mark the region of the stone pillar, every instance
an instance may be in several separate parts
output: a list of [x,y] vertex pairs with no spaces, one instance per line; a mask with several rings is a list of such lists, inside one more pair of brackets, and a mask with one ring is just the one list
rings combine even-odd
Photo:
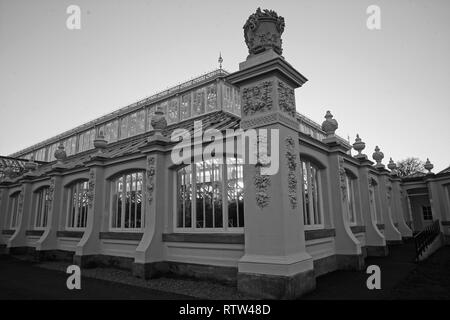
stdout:
[[432,173],[428,173],[426,177],[425,181],[427,185],[428,189],[430,205],[432,210],[433,220],[439,220],[441,221],[446,220],[441,211],[440,201],[445,201],[445,195],[444,197],[440,197],[439,192],[439,182],[433,180],[435,175]]
[[89,169],[88,194],[88,212],[86,228],[82,238],[77,245],[74,257],[74,263],[82,267],[86,266],[99,254],[100,246],[100,242],[99,235],[101,231],[104,207],[104,178],[103,157],[98,155],[99,156],[95,156],[85,163]]
[[32,190],[31,179],[24,178],[20,182],[22,183],[18,201],[18,214],[17,216],[19,220],[18,225],[15,232],[6,244],[10,253],[22,253],[26,252],[26,231],[30,225],[32,220],[33,213],[32,212]]
[[378,188],[380,200],[380,209],[382,214],[384,226],[384,236],[388,244],[402,243],[402,235],[396,227],[392,218],[392,205],[393,201],[392,196],[392,185],[389,176],[389,171],[383,168],[377,168],[379,172],[379,181]]
[[1,184],[0,182],[0,254],[6,253],[6,240],[3,236],[2,231],[9,228],[7,226],[8,220],[8,201],[9,195],[8,197],[9,190],[6,183],[2,182]]
[[168,211],[167,204],[167,184],[170,178],[170,171],[167,165],[170,161],[170,153],[164,154],[169,140],[161,135],[156,135],[151,137],[147,145],[141,148],[141,152],[147,155],[146,160],[147,164],[145,182],[145,195],[144,199],[145,203],[145,226],[142,239],[136,250],[135,259],[133,266],[133,275],[142,278],[151,278],[165,272],[164,255],[164,245],[162,241],[162,236],[164,229],[165,215]]
[[351,230],[349,220],[349,213],[347,203],[348,192],[346,184],[346,175],[344,167],[344,160],[346,156],[347,148],[340,144],[336,137],[332,136],[324,140],[330,148],[329,161],[329,187],[332,191],[330,194],[332,203],[332,207],[334,226],[336,231],[335,242],[335,248],[338,268],[345,270],[361,270],[364,266],[364,257],[361,248],[361,242],[356,238]]
[[[279,170],[271,175],[266,174],[264,166],[246,163],[244,169],[245,199],[244,203],[245,221],[245,253],[238,263],[238,291],[265,298],[286,299],[296,298],[315,288],[315,281],[312,257],[306,252],[300,187],[301,183],[300,174],[298,125],[296,115],[294,89],[308,81],[271,48],[257,54],[252,51],[246,61],[240,64],[240,70],[228,76],[228,81],[240,88],[242,111],[241,129],[268,129],[268,136],[279,134],[266,145],[279,153],[278,159],[271,158],[273,162],[279,160]],[[258,30],[265,30],[262,20]]]
[[402,196],[401,187],[401,179],[395,175],[391,177],[392,191],[392,197],[391,202],[393,206],[392,210],[393,218],[396,223],[397,228],[403,238],[412,238],[412,231],[406,223],[404,216],[404,212]]
[[389,251],[384,237],[381,233],[376,225],[376,221],[372,220],[371,205],[371,198],[369,188],[369,174],[372,162],[366,158],[360,159],[359,174],[360,186],[361,204],[362,212],[364,219],[365,226],[366,248],[368,256],[387,256]]
[[62,176],[61,174],[62,170],[57,169],[49,174],[51,176],[50,185],[49,189],[51,202],[50,204],[47,221],[47,227],[41,237],[37,242],[36,249],[36,254],[39,260],[40,259],[44,258],[46,250],[47,251],[56,249],[57,239],[57,233],[59,225],[59,220],[61,216],[61,212],[63,196]]

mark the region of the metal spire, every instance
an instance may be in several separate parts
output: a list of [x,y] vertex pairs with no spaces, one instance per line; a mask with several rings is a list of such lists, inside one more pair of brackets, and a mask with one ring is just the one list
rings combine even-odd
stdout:
[[221,55],[221,51],[219,54],[218,62],[219,64],[219,68],[222,69],[222,65],[223,59]]

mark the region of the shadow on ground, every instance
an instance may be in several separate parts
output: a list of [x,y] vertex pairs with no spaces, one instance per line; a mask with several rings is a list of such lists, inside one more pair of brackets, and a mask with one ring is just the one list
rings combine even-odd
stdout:
[[414,242],[410,240],[402,245],[394,245],[389,247],[390,253],[388,257],[371,257],[366,259],[366,267],[370,265],[378,265],[381,270],[381,290],[369,290],[365,284],[370,275],[366,274],[366,270],[358,271],[336,271],[317,278],[317,289],[303,298],[307,300],[346,299],[350,300],[373,299],[450,299],[450,246],[443,247],[426,260],[420,263],[414,263],[414,257],[415,253]]

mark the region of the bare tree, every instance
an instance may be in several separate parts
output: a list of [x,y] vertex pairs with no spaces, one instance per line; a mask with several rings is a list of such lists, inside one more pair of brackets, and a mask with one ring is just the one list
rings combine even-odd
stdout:
[[424,162],[419,159],[414,157],[411,157],[397,162],[397,167],[398,175],[402,177],[406,177],[411,176],[418,173],[425,173],[424,164]]

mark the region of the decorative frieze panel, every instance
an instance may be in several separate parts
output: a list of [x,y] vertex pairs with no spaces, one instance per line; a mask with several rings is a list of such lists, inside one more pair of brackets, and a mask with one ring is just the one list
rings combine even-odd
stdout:
[[295,95],[294,90],[283,82],[282,81],[278,81],[278,85],[277,89],[278,93],[278,101],[280,108],[282,112],[286,113],[292,117],[295,118],[296,114],[295,99]]
[[256,173],[254,179],[254,183],[256,190],[256,202],[257,204],[261,209],[265,207],[269,204],[270,198],[268,191],[271,182],[269,176],[267,175],[262,175],[261,172],[261,165],[259,164],[260,165],[256,165]]
[[55,179],[53,176],[50,180],[50,182],[48,194],[48,202],[50,210],[52,209],[52,203],[54,198],[55,184]]
[[255,114],[272,110],[273,102],[272,97],[273,81],[263,81],[257,85],[250,87],[244,88],[242,92],[242,107],[243,115],[248,116]]
[[392,199],[391,198],[392,192],[392,188],[391,184],[387,183],[386,186],[386,195],[388,200]]
[[341,187],[343,200],[346,200],[347,196],[347,190],[346,177],[346,173],[344,167],[344,158],[341,156],[338,157],[339,167],[340,186]]
[[154,179],[156,172],[155,161],[155,157],[153,156],[148,156],[147,159],[146,181],[146,189],[147,197],[149,204],[151,204],[153,200],[154,183]]
[[18,216],[22,216],[21,215],[23,211],[24,200],[25,186],[23,185],[22,184],[21,189],[18,198]]
[[88,189],[87,194],[88,200],[88,204],[89,208],[92,208],[94,199],[95,187],[95,173],[94,169],[91,169],[89,173]]
[[292,136],[288,136],[285,140],[286,144],[286,156],[288,168],[288,195],[289,199],[292,209],[295,209],[297,206],[297,183],[298,183],[296,171],[297,163],[297,159],[295,151],[295,142]]

